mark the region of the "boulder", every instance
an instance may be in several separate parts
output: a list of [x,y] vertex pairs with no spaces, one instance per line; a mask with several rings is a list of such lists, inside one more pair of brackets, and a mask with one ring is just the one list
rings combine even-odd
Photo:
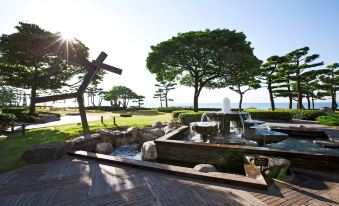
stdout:
[[94,150],[98,153],[103,154],[110,154],[112,152],[113,148],[113,146],[109,143],[103,142],[105,143],[99,143],[96,145],[96,149]]
[[91,152],[95,150],[97,144],[100,143],[104,142],[104,140],[103,135],[96,133],[95,134],[91,134],[89,138],[86,138],[82,136],[74,139],[71,141],[72,149],[75,150],[82,150],[89,151]]
[[153,122],[152,125],[152,129],[158,128],[162,128],[163,126],[161,122],[157,121],[158,122]]
[[141,141],[144,142],[150,141],[154,140],[158,138],[159,137],[151,133],[143,133],[141,137]]
[[138,136],[138,132],[139,132],[137,128],[133,127],[131,127],[127,129],[126,132],[127,133],[131,134],[133,138],[137,138]]
[[49,161],[59,159],[63,157],[70,149],[70,144],[62,142],[54,142],[56,143],[51,143],[36,145],[32,147],[32,148],[25,151],[22,156],[22,159],[30,163],[37,163]]
[[165,132],[159,128],[155,128],[157,129],[152,129],[151,132],[151,134],[156,135],[154,136],[160,137],[166,134],[165,133]]
[[204,173],[211,172],[217,172],[216,168],[212,165],[208,164],[199,164],[195,166],[194,169],[195,170],[201,172],[206,172]]
[[154,141],[149,141],[144,143],[143,144],[141,150],[141,159],[144,160],[153,160],[157,159],[157,155],[156,144],[155,145]]
[[142,133],[150,133],[151,132],[151,128],[149,127],[143,126],[145,127],[141,127],[140,130]]

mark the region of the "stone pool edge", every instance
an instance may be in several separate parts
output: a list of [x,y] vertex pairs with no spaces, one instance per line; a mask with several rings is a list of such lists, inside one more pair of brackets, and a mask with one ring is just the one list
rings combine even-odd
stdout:
[[144,161],[132,160],[123,158],[115,157],[108,155],[100,154],[91,152],[83,151],[71,151],[67,154],[77,157],[95,160],[101,162],[108,163],[140,169],[149,170],[147,171],[157,172],[184,177],[201,180],[205,180],[213,182],[222,183],[253,188],[257,189],[266,190],[268,189],[268,185],[262,175],[256,178],[256,179],[249,177],[241,175],[227,173],[215,172],[204,173],[196,171],[192,168],[188,168],[179,166],[170,165],[157,163]]

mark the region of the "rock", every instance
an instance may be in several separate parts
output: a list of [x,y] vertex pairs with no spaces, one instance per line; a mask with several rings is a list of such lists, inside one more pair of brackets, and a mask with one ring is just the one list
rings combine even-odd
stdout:
[[169,126],[165,126],[165,127],[161,129],[163,130],[165,134],[167,134],[174,131],[176,129],[174,128]]
[[94,150],[98,153],[103,154],[110,154],[112,152],[113,148],[113,146],[109,143],[103,142],[105,143],[99,143],[96,145],[96,149]]
[[149,127],[143,126],[145,127],[141,127],[140,130],[142,133],[150,133],[151,132],[151,128]]
[[156,144],[155,145],[154,141],[149,141],[144,143],[143,144],[141,150],[141,159],[144,160],[153,160],[157,159],[157,155]]
[[60,117],[54,114],[39,114],[35,122],[38,123],[45,123],[49,122],[56,121],[60,120]]
[[170,123],[172,122],[168,123],[168,127],[175,129],[177,129],[181,127],[182,125],[179,123]]
[[209,172],[217,172],[216,168],[212,165],[208,164],[199,164],[195,166],[194,169],[195,170],[201,172],[206,172],[204,173]]
[[151,133],[143,133],[141,137],[141,141],[144,142],[150,141],[154,140],[158,138],[159,137]]
[[88,138],[86,138],[82,136],[72,140],[71,143],[73,151],[74,150],[80,150],[89,151],[91,152],[95,150],[97,144],[100,143],[104,142],[104,140],[103,135],[96,133],[94,134],[90,134],[92,135]]
[[157,121],[158,122],[153,122],[152,125],[152,129],[158,128],[162,128],[163,127],[162,123]]
[[154,136],[160,137],[166,134],[165,133],[165,132],[159,128],[155,128],[157,129],[152,129],[151,132],[151,134],[156,135]]
[[134,138],[137,138],[138,136],[138,132],[139,132],[137,128],[133,127],[131,127],[127,129],[126,132],[127,133],[131,133]]
[[333,108],[327,107],[322,107],[318,110],[326,112],[335,112],[331,109]]
[[63,157],[70,149],[70,144],[62,142],[54,142],[56,143],[51,143],[36,145],[32,147],[32,148],[25,151],[22,156],[22,159],[30,163],[37,163],[49,161],[59,159]]

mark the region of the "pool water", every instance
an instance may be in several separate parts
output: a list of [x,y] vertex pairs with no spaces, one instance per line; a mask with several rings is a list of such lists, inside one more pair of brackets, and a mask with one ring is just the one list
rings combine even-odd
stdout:
[[112,153],[110,155],[118,157],[130,159],[137,160],[141,160],[141,157],[140,148],[138,144],[127,144],[120,146],[113,149]]
[[308,138],[304,138],[288,137],[288,138],[282,141],[277,143],[273,143],[264,145],[264,147],[285,150],[290,151],[303,152],[318,153],[335,154],[339,155],[339,149],[331,148],[325,148],[320,145],[314,143],[312,139]]

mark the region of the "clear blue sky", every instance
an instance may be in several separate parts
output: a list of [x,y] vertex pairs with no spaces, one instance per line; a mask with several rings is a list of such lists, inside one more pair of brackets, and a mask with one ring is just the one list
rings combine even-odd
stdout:
[[[281,55],[300,47],[309,46],[312,53],[320,53],[320,59],[327,64],[339,62],[339,1],[335,0],[246,0],[223,1],[211,0],[207,1],[197,0],[162,0],[123,0],[119,1],[101,0],[94,1],[64,0],[53,1],[43,0],[0,0],[0,33],[11,33],[19,21],[34,23],[53,32],[60,31],[76,37],[82,41],[90,48],[91,58],[95,58],[103,50],[109,55],[106,62],[123,69],[123,76],[110,74],[106,76],[101,86],[105,89],[121,84],[128,86],[140,94],[145,95],[147,102],[157,102],[153,98],[155,79],[145,68],[145,61],[151,45],[170,38],[180,32],[209,29],[222,28],[232,29],[244,32],[254,48],[255,55],[262,60],[272,55]],[[230,97],[232,102],[238,102],[237,94],[229,90],[224,89],[211,91],[204,88],[199,101],[204,103],[220,102],[224,96]],[[172,98],[177,102],[193,102],[193,88],[180,87],[172,92]],[[248,92],[245,96],[244,102],[268,102],[269,98],[265,88]],[[285,99],[278,99],[279,102],[285,102]]]

